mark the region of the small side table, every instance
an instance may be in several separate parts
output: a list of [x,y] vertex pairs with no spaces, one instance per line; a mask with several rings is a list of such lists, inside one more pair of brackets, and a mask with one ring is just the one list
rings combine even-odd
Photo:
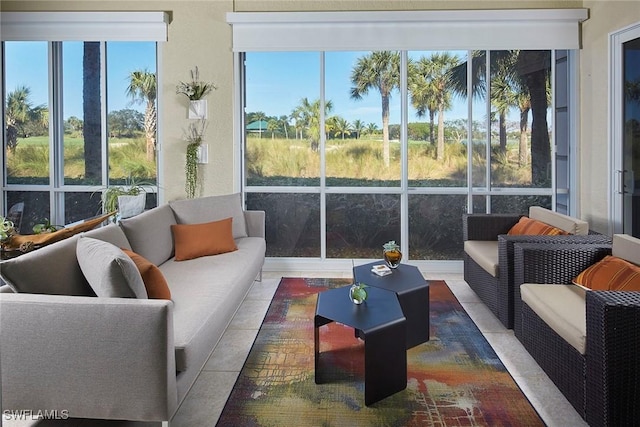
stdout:
[[375,265],[384,264],[383,260],[353,267],[354,281],[364,283],[370,286],[395,292],[407,321],[407,349],[428,341],[430,337],[429,283],[424,278],[417,267],[405,264],[401,264],[387,276],[379,276],[372,272],[371,268]]
[[319,384],[319,374],[320,341],[319,327],[335,321],[354,328],[357,336],[361,337],[365,344],[365,405],[370,405],[406,388],[407,382],[407,367],[405,318],[395,293],[383,289],[367,288],[368,297],[364,304],[358,305],[352,303],[349,297],[349,286],[328,290],[318,294],[314,324],[315,368],[315,383]]

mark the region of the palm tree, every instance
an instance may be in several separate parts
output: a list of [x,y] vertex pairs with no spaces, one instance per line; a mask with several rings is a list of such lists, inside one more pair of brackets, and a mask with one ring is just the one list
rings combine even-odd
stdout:
[[351,89],[351,98],[358,100],[368,93],[369,89],[377,89],[381,95],[383,138],[383,157],[385,165],[388,167],[390,163],[389,130],[389,103],[392,91],[399,88],[400,72],[400,54],[396,51],[376,51],[358,59],[351,73],[351,81],[354,86]]
[[[526,137],[528,122],[528,113],[530,109],[532,115],[531,138],[531,159],[532,181],[534,185],[541,185],[548,181],[549,171],[551,162],[549,133],[546,118],[550,96],[549,85],[550,56],[549,51],[529,51],[512,50],[508,51],[491,51],[490,70],[492,79],[498,74],[502,64],[511,63],[513,84],[513,88],[518,95],[517,105],[520,110],[520,148],[519,163],[526,164]],[[471,60],[473,97],[483,98],[486,94],[486,51],[474,51]],[[454,90],[461,95],[467,96],[467,82],[466,77],[467,63],[465,62],[454,68],[452,81]],[[528,97],[530,101],[522,100],[521,96]]]
[[459,64],[458,58],[448,52],[432,54],[429,58],[422,57],[415,65],[411,86],[413,103],[416,108],[419,117],[429,110],[431,125],[431,138],[433,143],[433,119],[436,109],[438,116],[437,159],[441,161],[444,157],[444,112],[451,108],[452,91],[451,87],[452,69]]
[[365,128],[366,133],[370,135],[376,134],[378,130],[378,126],[376,123],[372,122],[368,124],[367,124]]
[[31,109],[31,104],[29,99],[30,95],[30,88],[25,86],[20,86],[8,94],[5,114],[6,122],[6,128],[7,148],[12,152],[14,152],[17,145],[17,140],[20,128],[22,128],[29,117]]
[[551,149],[547,119],[548,101],[548,89],[551,65],[550,51],[538,50],[519,50],[516,68],[530,95],[532,119],[531,128],[531,156],[532,184],[538,186],[544,185],[549,182],[551,162]]
[[356,134],[356,139],[359,139],[361,134],[362,134],[366,127],[365,123],[360,120],[361,119],[356,119],[351,125]]
[[146,156],[148,161],[155,161],[155,156],[157,121],[157,112],[155,103],[157,94],[157,83],[155,74],[146,70],[131,71],[130,78],[130,83],[127,89],[127,95],[131,97],[134,102],[146,102],[144,122],[144,129],[146,141]]
[[267,130],[271,132],[272,141],[274,138],[275,140],[275,133],[278,129],[279,128],[279,124],[277,120],[272,118],[267,123]]
[[[312,102],[306,97],[300,100],[300,105],[295,108],[294,111],[299,117],[307,131],[307,137],[309,138],[311,149],[315,151],[319,148],[320,134],[320,100],[318,99]],[[327,117],[329,112],[333,109],[333,104],[329,99],[325,103],[325,117]],[[325,121],[325,132],[327,132],[327,127],[329,123],[328,117]]]
[[343,141],[345,139],[345,135],[350,135],[352,130],[352,125],[345,119],[341,117],[335,117],[334,124],[335,136],[341,135]]
[[284,131],[285,137],[285,139],[288,139],[289,116],[285,115],[281,115],[278,120],[278,125],[282,127]]

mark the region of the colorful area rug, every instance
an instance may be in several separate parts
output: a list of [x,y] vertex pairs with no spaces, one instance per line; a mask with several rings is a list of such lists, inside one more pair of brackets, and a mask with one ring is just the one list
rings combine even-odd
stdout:
[[319,385],[314,382],[314,332],[313,323],[317,293],[330,288],[347,285],[350,281],[343,279],[317,279],[283,278],[276,293],[248,357],[218,422],[218,426],[446,426],[540,426],[544,424],[485,339],[443,281],[430,282],[430,340],[407,351],[408,381],[406,389],[368,407],[364,405],[364,343],[354,337],[354,330],[334,322],[321,327],[321,369],[324,375],[330,370],[329,378]]

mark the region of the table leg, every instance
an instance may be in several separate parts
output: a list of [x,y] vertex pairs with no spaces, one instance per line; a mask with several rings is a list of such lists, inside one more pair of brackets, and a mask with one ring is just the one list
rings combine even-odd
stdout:
[[406,320],[402,319],[398,321],[367,333],[365,337],[365,405],[370,405],[397,392],[404,390],[407,384],[406,324]]

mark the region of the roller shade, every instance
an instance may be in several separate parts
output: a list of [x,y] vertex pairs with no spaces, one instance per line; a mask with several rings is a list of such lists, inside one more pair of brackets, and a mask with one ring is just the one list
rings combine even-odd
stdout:
[[227,14],[227,21],[233,28],[233,50],[238,52],[261,51],[341,51],[364,50],[451,50],[464,49],[493,50],[524,49],[578,49],[580,45],[579,23],[588,18],[587,9],[542,9],[538,10],[418,11],[364,12],[236,12]]
[[168,13],[163,12],[3,12],[0,16],[0,34],[2,41],[158,41],[166,41],[168,32],[167,28],[169,21]]

